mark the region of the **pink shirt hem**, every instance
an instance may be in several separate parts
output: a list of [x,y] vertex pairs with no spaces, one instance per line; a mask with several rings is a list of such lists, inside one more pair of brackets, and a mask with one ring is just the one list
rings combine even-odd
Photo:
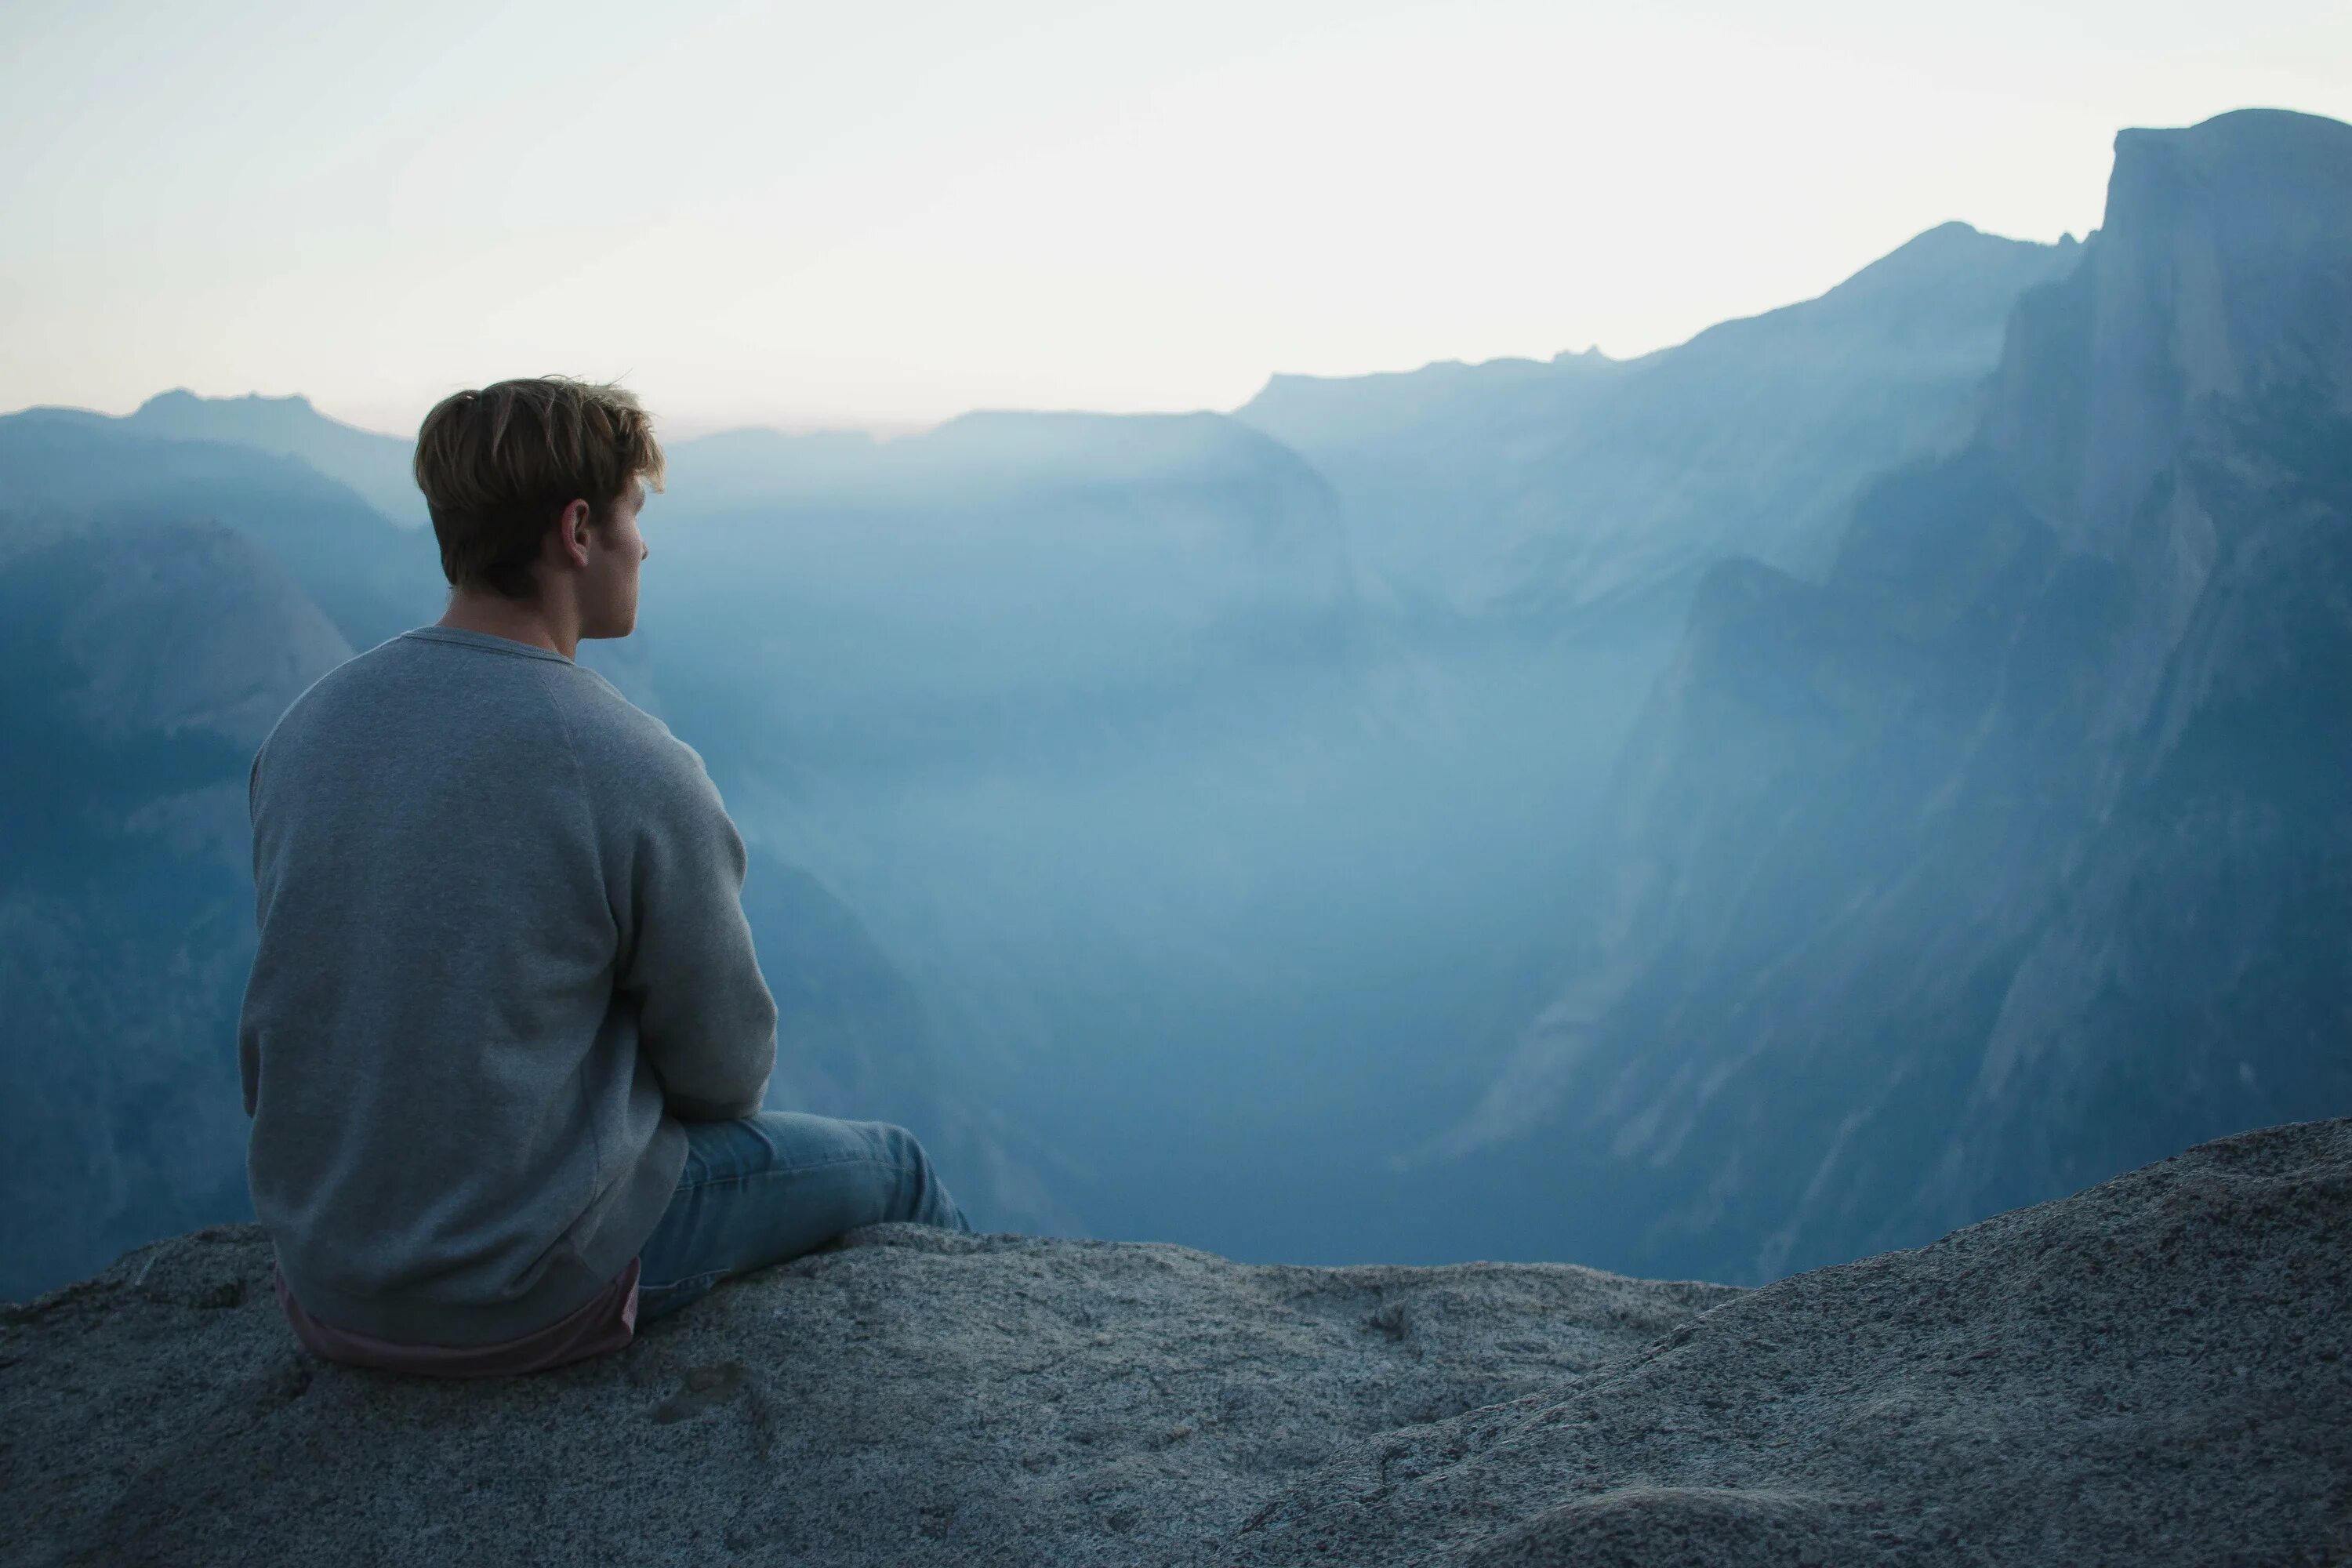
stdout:
[[320,1322],[299,1305],[273,1263],[275,1290],[299,1340],[318,1356],[335,1362],[430,1376],[459,1378],[511,1375],[547,1370],[625,1347],[633,1341],[638,1301],[639,1258],[633,1258],[620,1275],[598,1295],[554,1324],[508,1341],[481,1346],[448,1347],[391,1342]]

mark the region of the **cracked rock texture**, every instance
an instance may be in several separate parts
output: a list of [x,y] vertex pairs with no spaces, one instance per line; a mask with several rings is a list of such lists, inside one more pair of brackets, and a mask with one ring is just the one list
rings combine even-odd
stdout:
[[1925,1248],[1817,1271],[1756,1290],[1635,1280],[1557,1264],[1325,1269],[1245,1266],[1174,1247],[872,1228],[829,1250],[734,1281],[611,1357],[521,1380],[453,1384],[319,1363],[295,1344],[268,1290],[268,1246],[254,1226],[218,1226],[131,1252],[99,1276],[0,1312],[0,1561],[26,1563],[2327,1563],[2352,1559],[2352,1120],[2286,1126],[2210,1143],[2068,1199],[1997,1217]]

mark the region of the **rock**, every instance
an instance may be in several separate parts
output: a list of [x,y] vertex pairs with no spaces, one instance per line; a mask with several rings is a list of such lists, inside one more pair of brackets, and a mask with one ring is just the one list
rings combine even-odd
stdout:
[[1563,1390],[1372,1439],[1269,1501],[1241,1531],[1239,1563],[1617,1564],[2210,1563],[2352,1563],[2352,1119],[2287,1125],[2212,1142],[2073,1197],[1997,1216],[1927,1247],[1801,1275],[1726,1302],[1639,1355]]
[[217,1226],[130,1253],[102,1274],[0,1313],[0,1496],[13,1521],[5,1560],[30,1563],[954,1563],[2314,1562],[2352,1554],[2352,1120],[2286,1126],[2211,1143],[2068,1199],[2003,1215],[1922,1248],[1803,1275],[1759,1290],[1631,1280],[1559,1264],[1334,1268],[1245,1266],[1176,1247],[871,1228],[825,1251],[733,1281],[615,1355],[527,1379],[450,1384],[317,1363],[295,1345],[268,1287],[268,1246],[255,1226]]
[[1738,1293],[1723,1286],[1639,1282],[1559,1264],[1329,1268],[1244,1266],[1181,1247],[873,1227],[826,1251],[731,1282],[610,1357],[522,1380],[453,1384],[320,1363],[294,1342],[270,1289],[268,1247],[258,1226],[222,1225],[131,1252],[101,1274],[5,1311],[0,1336],[0,1471],[13,1527],[0,1558],[11,1563],[1020,1563],[1197,1561],[1276,1489],[1356,1439],[1563,1385],[1613,1364]]

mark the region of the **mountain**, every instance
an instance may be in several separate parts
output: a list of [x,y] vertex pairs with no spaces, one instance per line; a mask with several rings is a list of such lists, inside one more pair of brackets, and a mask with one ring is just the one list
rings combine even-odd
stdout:
[[240,445],[299,460],[350,489],[383,516],[404,527],[427,527],[430,520],[412,470],[414,440],[362,430],[321,415],[301,395],[205,398],[181,388],[151,397],[123,422],[131,429],[167,438]]
[[2075,269],[2019,300],[1973,439],[1872,485],[1822,583],[1751,562],[1723,564],[1705,579],[1681,649],[1629,742],[1587,865],[1592,900],[1549,1003],[1526,1024],[1477,1106],[1422,1152],[1611,1190],[1623,1220],[1562,1225],[1613,1264],[1750,1280],[1927,1237],[1991,1209],[2047,1197],[2188,1141],[2352,1106],[2352,712],[2339,674],[2352,664],[2352,127],[2308,116],[2249,110],[2184,130],[2120,134],[2104,225]]
[[[996,1058],[956,1027],[965,992],[930,963],[919,987],[873,917],[841,901],[874,890],[870,861],[840,847],[869,843],[858,769],[875,756],[1020,752],[1028,735],[1097,752],[1139,725],[1227,723],[1250,677],[1288,659],[1318,680],[1324,640],[1353,636],[1344,552],[1327,490],[1294,457],[1229,421],[982,416],[909,444],[748,435],[680,445],[687,503],[656,518],[646,626],[633,639],[582,652],[701,748],[754,840],[745,904],[782,1014],[774,1104],[911,1124],[951,1167],[967,1206],[1003,1223],[1075,1229],[1067,1185],[1039,1176],[1060,1154],[984,1085]],[[137,1163],[146,1109],[195,1106],[168,1177],[103,1181],[87,1205],[53,1197],[41,1162],[8,1169],[27,1204],[57,1214],[57,1237],[29,1239],[11,1278],[45,1284],[90,1247],[242,1213],[243,1121],[215,1104],[201,1064],[225,1046],[252,938],[241,784],[253,743],[308,679],[272,688],[184,641],[168,647],[142,631],[200,620],[223,645],[303,654],[306,675],[436,614],[431,547],[285,449],[312,418],[299,399],[205,401],[166,395],[127,421],[58,409],[0,417],[0,476],[12,498],[0,564],[15,592],[54,598],[59,558],[100,555],[151,595],[136,603],[90,585],[91,612],[23,618],[10,668],[27,676],[0,732],[27,809],[9,822],[16,847],[81,890],[76,914],[26,890],[26,865],[0,868],[0,894],[43,939],[23,944],[18,983],[57,998],[24,1037],[105,1070],[53,1110],[52,1130],[120,1166]],[[144,735],[160,692],[260,724],[203,756],[203,829],[142,847],[137,866],[50,817],[130,791],[143,763],[72,739],[75,728]],[[324,617],[332,647],[241,600],[234,586],[246,570]],[[108,968],[194,975],[200,995],[126,981],[102,1009],[93,1001]],[[225,553],[207,563],[153,542],[186,527],[209,527]],[[796,784],[843,771],[812,836]],[[190,1064],[170,1091],[137,1089],[162,1059]],[[90,1043],[101,1023],[137,1060],[109,1064]],[[1192,678],[1238,660],[1244,668],[1205,699]],[[85,655],[104,668],[61,685],[46,673]],[[990,967],[990,983],[1022,987],[1025,972]],[[922,898],[938,890],[937,866],[920,868]],[[142,795],[117,814],[159,816]],[[40,694],[71,693],[69,712]]]
[[[1525,876],[1549,883],[1550,899],[1498,879],[1529,950],[1558,946],[1562,931],[1551,909],[1583,875],[1573,852],[1588,837],[1643,703],[1674,658],[1703,574],[1729,558],[1754,558],[1817,580],[1858,497],[1880,471],[1964,444],[2000,354],[2004,319],[2022,292],[2073,270],[2083,247],[2006,240],[1954,222],[1927,231],[1814,299],[1707,329],[1685,343],[1623,363],[1594,353],[1334,381],[1278,376],[1236,416],[1291,445],[1328,478],[1347,513],[1352,552],[1397,604],[1392,618],[1411,643],[1429,734],[1462,763],[1450,795],[1517,848]],[[1454,1032],[1466,1037],[1485,1022],[1465,1014]]]
[[[431,541],[393,527],[345,488],[300,462],[230,441],[157,437],[132,421],[41,409],[0,419],[0,473],[11,507],[0,520],[0,986],[12,1017],[0,1053],[0,1195],[22,1218],[0,1263],[0,1296],[26,1296],[165,1231],[247,1216],[244,1118],[235,1068],[235,1026],[255,936],[246,779],[253,753],[289,702],[354,649],[436,617]],[[1069,1223],[1011,1150],[1020,1142],[959,1096],[921,1004],[890,958],[821,882],[763,847],[754,848],[744,903],[781,1011],[774,1105],[910,1123],[965,1175],[959,1190],[977,1207],[1034,1224]]]
[[[1312,1117],[1309,1064],[1427,1039],[1429,999],[1380,1009],[1352,974],[1360,958],[1342,933],[1369,926],[1425,951],[1428,912],[1492,899],[1476,858],[1450,852],[1475,823],[1426,828],[1452,763],[1412,752],[1424,727],[1391,637],[1362,595],[1330,488],[1295,452],[1224,416],[982,413],[895,441],[746,432],[677,444],[667,490],[647,512],[647,589],[638,653],[672,722],[704,752],[747,833],[832,888],[910,978],[944,1049],[940,1079],[998,1128],[1066,1217],[1114,1235],[1226,1223],[1235,1211],[1168,1179],[1186,1129],[1233,1119]],[[1365,893],[1419,871],[1427,897],[1408,905]],[[1293,1152],[1270,1141],[1231,1178],[1265,1162],[1292,1166]],[[1445,945],[1476,943],[1486,917],[1474,912]]]
[[1553,617],[1619,601],[1660,601],[1676,616],[1699,573],[1729,554],[1753,555],[1797,574],[1818,575],[1864,482],[1885,468],[1965,440],[1979,384],[1998,362],[2006,314],[2021,292],[2070,271],[2082,247],[2005,240],[1954,222],[1926,232],[1816,299],[1710,328],[1684,344],[1622,363],[1593,353],[1337,381],[1279,375],[1235,416],[1295,447],[1329,479],[1347,507],[1364,563],[1435,612],[1480,618]]
[[[2336,1105],[2343,974],[2340,664],[2344,311],[2339,126],[2263,114],[2122,139],[2107,225],[2084,245],[2028,246],[1947,225],[1813,299],[1624,363],[1590,353],[1328,383],[1281,377],[1240,417],[985,413],[902,440],[743,431],[680,444],[651,507],[640,630],[581,654],[704,753],[755,856],[746,907],[794,1021],[776,1081],[786,1102],[915,1124],[986,1223],[1163,1239],[1291,1262],[1571,1257],[1623,1269],[1753,1279],[1913,1240],[2200,1135]],[[54,539],[213,521],[260,549],[350,647],[434,617],[441,595],[428,541],[268,439],[271,404],[164,401],[142,423],[46,410],[0,419],[0,495],[17,560]],[[187,700],[240,715],[279,700],[194,663]],[[135,716],[165,673],[129,657],[111,692]],[[142,886],[93,859],[90,897],[142,909]],[[38,786],[65,804],[110,787],[96,762]],[[166,414],[233,440],[159,434]],[[66,657],[48,623],[23,658]]]
[[1073,741],[1100,726],[1233,701],[1232,679],[1346,667],[1368,635],[1339,508],[1319,476],[1286,448],[1223,416],[980,413],[893,441],[746,432],[679,443],[652,537],[663,593],[646,607],[648,640],[669,643],[672,663],[697,662],[698,636],[717,627],[727,638],[709,658],[735,667],[823,673],[823,679],[761,684],[761,705],[776,714],[796,763],[937,755],[947,745],[1005,746],[1020,735]]
[[0,1296],[44,1289],[156,1234],[250,1214],[244,1192],[244,1116],[236,1072],[235,1026],[254,941],[246,778],[253,750],[292,698],[352,651],[343,637],[285,573],[249,539],[215,523],[45,531],[29,545],[13,525],[0,536],[0,987],[10,1018],[0,1040],[0,1197],[16,1216],[0,1268]]
[[360,644],[430,617],[402,606],[426,601],[391,549],[399,533],[345,488],[295,461],[216,442],[167,439],[99,416],[37,409],[0,420],[0,987],[11,1017],[0,1044],[0,1191],[20,1220],[0,1261],[0,1292],[44,1288],[134,1242],[174,1229],[247,1215],[233,1032],[254,943],[247,774],[254,751],[286,705]]
[[[9,999],[10,1026],[0,1038],[0,1195],[21,1218],[0,1261],[0,1299],[29,1296],[160,1233],[250,1215],[244,1173],[247,1128],[236,1077],[235,1027],[255,939],[246,776],[253,752],[288,703],[352,649],[271,556],[242,534],[215,523],[40,529],[0,522],[0,993]],[[755,849],[744,897],[762,966],[779,1003],[779,1058],[770,1102],[781,1108],[907,1122],[968,1176],[964,1190],[1039,1224],[1059,1215],[988,1121],[954,1094],[929,1022],[907,982],[848,910],[806,872]]]
[[348,487],[300,461],[237,442],[155,435],[139,415],[120,420],[70,410],[33,409],[0,417],[0,479],[14,511],[26,520],[99,529],[205,520],[219,521],[261,546],[311,597],[354,647],[363,647],[436,617],[447,594],[430,540],[394,525]]

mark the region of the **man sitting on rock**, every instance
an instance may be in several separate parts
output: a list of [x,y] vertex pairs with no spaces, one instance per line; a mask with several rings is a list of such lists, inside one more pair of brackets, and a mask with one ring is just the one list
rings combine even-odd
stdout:
[[799,1255],[853,1226],[894,1219],[969,1229],[916,1140],[900,1127],[761,1110],[775,1058],[775,1014],[740,904],[746,851],[698,753],[572,658],[579,640],[630,635],[646,549],[635,520],[665,465],[646,412],[621,389],[546,377],[455,394],[423,422],[414,463],[453,591],[446,615],[342,663],[295,700],[260,747],[249,778],[260,937],[239,1027],[252,1201],[277,1252],[277,1291],[301,1342],[326,1358],[452,1377],[532,1372],[611,1350],[732,1274]]

